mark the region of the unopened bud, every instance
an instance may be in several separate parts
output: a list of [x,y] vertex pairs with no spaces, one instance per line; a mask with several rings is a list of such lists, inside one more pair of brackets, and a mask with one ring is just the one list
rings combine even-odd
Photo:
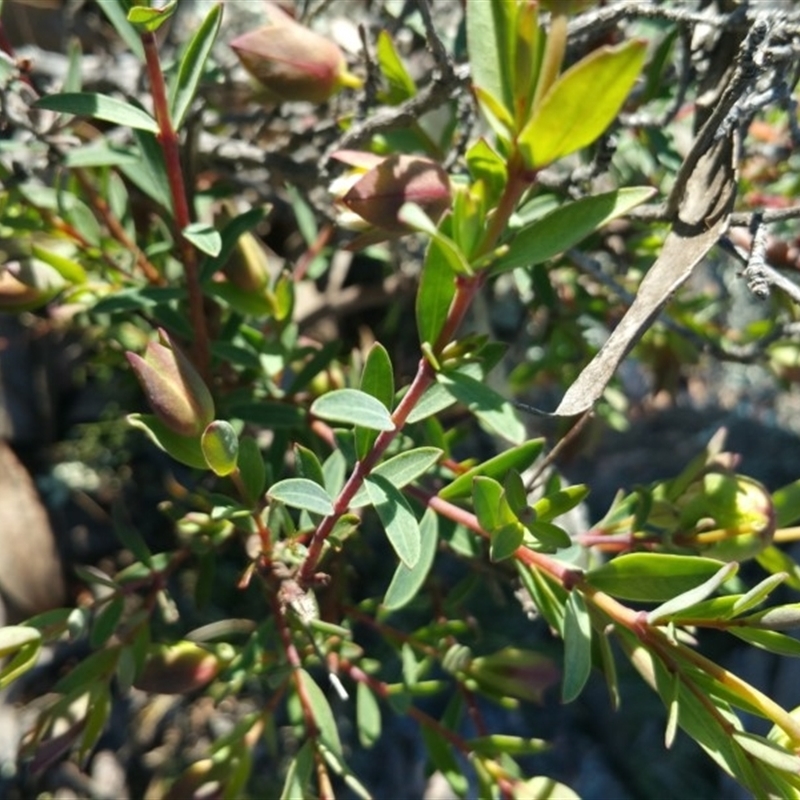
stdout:
[[464,671],[485,690],[506,697],[515,697],[520,699],[538,703],[542,702],[544,692],[559,680],[559,671],[551,659],[537,652],[515,648],[507,647],[493,654],[473,659]]
[[360,79],[348,72],[344,55],[335,43],[300,24],[273,2],[268,7],[269,24],[237,37],[230,44],[244,67],[256,80],[271,98],[280,101],[306,101],[316,103],[323,103],[345,86],[356,87],[361,85]]
[[341,226],[370,232],[369,243],[407,233],[410,229],[400,218],[400,209],[409,202],[417,205],[436,223],[451,205],[451,189],[448,175],[441,165],[427,158],[408,155],[396,155],[383,159],[368,153],[357,153],[350,151],[340,151],[333,156],[355,168],[332,184],[331,189],[337,203],[347,209],[338,222]]
[[202,379],[188,359],[164,331],[159,329],[161,342],[149,342],[143,357],[129,351],[126,355],[145,393],[150,407],[163,424],[175,433],[185,436],[199,436],[214,418],[214,404],[210,393]]
[[182,641],[172,645],[157,644],[151,646],[141,674],[134,683],[135,687],[144,691],[162,694],[184,694],[203,687],[215,678],[223,666],[222,661],[212,652],[189,641]]

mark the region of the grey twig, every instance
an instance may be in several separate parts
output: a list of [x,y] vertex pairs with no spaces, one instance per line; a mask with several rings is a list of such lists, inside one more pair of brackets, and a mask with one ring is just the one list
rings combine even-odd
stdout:
[[770,285],[766,272],[766,252],[768,229],[760,219],[756,219],[751,249],[744,272],[744,276],[749,290],[760,299],[765,299],[769,297]]

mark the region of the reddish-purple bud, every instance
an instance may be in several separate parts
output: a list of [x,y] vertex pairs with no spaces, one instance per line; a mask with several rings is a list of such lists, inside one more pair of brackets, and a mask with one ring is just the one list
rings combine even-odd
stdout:
[[275,4],[268,3],[269,24],[237,37],[230,44],[244,67],[273,98],[282,101],[307,101],[315,103],[325,102],[344,86],[358,87],[362,82],[347,71],[344,55],[335,43],[300,24]]
[[127,357],[154,413],[172,432],[185,436],[200,436],[214,417],[214,404],[210,393],[202,379],[188,359],[163,330],[158,330],[162,343],[150,342],[147,346],[144,357],[128,352]]
[[333,156],[355,167],[353,171],[334,182],[330,191],[340,195],[335,201],[348,210],[338,220],[343,227],[370,231],[370,241],[376,241],[409,232],[409,228],[400,218],[400,210],[407,203],[416,204],[436,223],[451,205],[451,188],[448,174],[438,163],[426,158],[408,155],[396,155],[382,159],[370,153],[355,153],[351,151],[341,151]]

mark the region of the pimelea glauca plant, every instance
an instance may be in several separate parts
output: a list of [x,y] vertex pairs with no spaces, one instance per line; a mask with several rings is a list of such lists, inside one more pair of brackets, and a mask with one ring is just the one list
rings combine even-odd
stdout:
[[[781,656],[799,656],[800,644],[785,632],[800,624],[798,604],[770,601],[779,584],[800,589],[800,567],[775,543],[795,539],[800,510],[800,482],[773,493],[743,474],[718,437],[678,475],[618,497],[603,520],[586,529],[566,531],[564,517],[583,502],[591,486],[565,486],[550,468],[556,453],[594,411],[613,405],[615,369],[699,261],[736,225],[754,221],[751,211],[736,215],[735,137],[768,100],[755,93],[756,78],[791,89],[782,46],[755,10],[724,20],[740,45],[734,54],[713,51],[718,84],[693,91],[690,71],[673,87],[664,77],[677,37],[699,22],[690,14],[651,9],[665,29],[634,39],[620,23],[636,13],[614,5],[594,11],[587,2],[470,0],[465,5],[466,56],[457,64],[436,32],[427,1],[418,6],[437,72],[419,88],[385,30],[365,45],[370,58],[365,95],[381,113],[336,120],[318,167],[327,169],[341,226],[358,230],[352,250],[415,235],[425,246],[415,290],[416,369],[406,380],[381,341],[340,357],[336,342],[310,341],[295,320],[301,288],[329,268],[331,227],[322,228],[296,190],[291,196],[308,245],[301,259],[280,269],[256,234],[270,208],[201,190],[189,156],[191,127],[205,122],[197,95],[218,78],[212,55],[225,8],[214,5],[167,70],[156,38],[178,3],[155,7],[110,0],[101,9],[144,67],[150,105],[81,90],[78,50],[64,87],[31,102],[31,129],[62,175],[55,189],[5,174],[0,227],[30,240],[24,255],[5,266],[0,299],[5,311],[70,309],[75,324],[109,331],[105,357],[136,376],[149,408],[127,419],[182,468],[161,508],[174,524],[175,540],[160,549],[118,513],[114,527],[132,563],[111,575],[94,567],[74,568],[91,600],[0,629],[1,685],[9,685],[34,667],[43,647],[60,642],[87,644],[78,663],[55,683],[21,749],[21,759],[40,772],[68,753],[83,765],[108,726],[114,698],[132,691],[248,701],[247,709],[201,756],[155,770],[148,793],[175,798],[201,796],[370,797],[353,749],[375,747],[389,714],[409,718],[419,727],[429,772],[439,771],[458,796],[517,798],[572,797],[571,789],[528,768],[547,743],[487,715],[487,700],[506,708],[542,702],[551,688],[565,704],[578,699],[594,670],[606,678],[612,706],[620,702],[616,662],[627,662],[665,703],[667,747],[681,728],[755,796],[795,797],[800,791],[800,720],[764,693],[700,652],[697,631],[709,627]],[[470,329],[469,316],[480,294],[507,277],[556,323],[535,371],[560,374],[562,439],[531,438],[513,401],[487,382],[505,347]],[[229,42],[253,80],[252,98],[265,103],[325,103],[362,88],[338,46],[271,4],[265,25]],[[623,319],[599,352],[585,348],[577,314],[604,316],[583,283],[557,259],[616,219],[657,223],[658,244],[640,247]],[[631,129],[646,124],[648,103],[670,124],[689,105],[693,143],[678,164],[665,157],[669,181],[600,186],[602,142],[614,126],[637,152],[649,152]],[[480,614],[493,592],[513,596],[547,625],[546,640]],[[464,458],[458,440],[473,419],[494,438],[495,455]],[[686,326],[688,302],[677,306],[684,324],[660,334],[705,338],[715,353],[733,352],[723,331]],[[58,136],[88,119],[100,127],[89,144]],[[26,81],[20,65],[8,60],[0,76],[7,94]],[[750,257],[748,280],[762,292],[773,273]],[[741,712],[767,720],[766,736],[746,730]],[[763,574],[739,578],[739,563],[754,560]],[[575,155],[597,145],[595,161],[578,165]],[[148,204],[149,214],[132,214],[133,192]],[[189,585],[193,609],[173,601]],[[766,236],[756,223],[751,243],[765,248]],[[771,342],[782,343],[782,321],[776,316]],[[434,109],[449,121],[432,124]]]

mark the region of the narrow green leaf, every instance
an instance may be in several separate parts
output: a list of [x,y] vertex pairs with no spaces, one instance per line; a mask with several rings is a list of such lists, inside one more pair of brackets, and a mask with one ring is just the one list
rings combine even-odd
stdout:
[[290,763],[279,800],[295,800],[309,796],[308,790],[315,762],[313,744],[311,740],[306,740]]
[[449,394],[465,406],[482,422],[496,434],[515,444],[521,444],[526,438],[525,427],[520,421],[511,402],[480,381],[459,372],[450,372],[437,374],[437,382],[445,388]]
[[[371,348],[367,356],[361,378],[360,389],[380,401],[387,409],[391,410],[394,402],[394,378],[393,367],[388,353],[381,343],[376,342]],[[356,451],[359,459],[363,459],[370,450],[378,434],[375,430],[357,426],[355,430]]]
[[314,481],[303,478],[290,478],[278,482],[268,490],[267,495],[270,499],[280,502],[288,506],[301,509],[324,516],[332,514],[334,510],[331,499],[323,487]]
[[402,562],[411,570],[418,564],[421,554],[421,532],[413,512],[400,492],[383,476],[372,474],[365,482],[370,499],[380,519],[391,545]]
[[566,603],[564,623],[564,673],[562,687],[562,702],[567,703],[571,702],[579,696],[591,672],[592,660],[592,629],[590,617],[582,595],[577,591],[572,591]]
[[425,581],[434,561],[438,542],[438,517],[431,509],[427,509],[420,522],[420,556],[415,566],[411,569],[402,562],[399,563],[383,600],[384,607],[390,610],[396,610],[404,606],[414,599]]
[[335,753],[321,742],[318,748],[321,754],[331,769],[357,798],[361,798],[361,800],[373,800],[373,796],[369,790],[364,786],[350,769],[344,761],[342,755]]
[[472,488],[473,478],[479,475],[501,479],[511,470],[523,472],[530,467],[543,451],[546,440],[542,438],[527,441],[496,456],[472,468],[456,478],[439,492],[439,497],[446,500],[451,500],[470,495]]
[[568,593],[561,586],[548,579],[535,568],[525,565],[520,562],[514,562],[522,583],[538,611],[550,627],[563,637],[565,608]]
[[297,468],[300,477],[310,480],[325,488],[326,486],[322,465],[314,452],[307,448],[299,444],[294,444],[294,450]]
[[133,427],[143,431],[147,434],[151,441],[177,461],[191,467],[204,470],[208,469],[200,444],[199,437],[190,437],[182,436],[173,432],[154,415],[148,414],[129,414],[127,418],[128,423]]
[[545,776],[537,776],[516,785],[514,796],[520,800],[527,798],[535,798],[535,800],[580,800],[580,796],[568,786],[553,779]]
[[140,35],[127,18],[128,6],[126,0],[97,0],[97,4],[109,20],[127,47],[141,62],[145,61],[144,50]]
[[769,595],[773,591],[787,579],[788,575],[785,573],[779,573],[769,576],[747,592],[739,597],[735,602],[732,609],[732,615],[736,616],[744,613],[761,604]]
[[695,587],[672,598],[651,611],[648,615],[648,623],[652,625],[663,619],[687,610],[706,599],[737,573],[739,566],[737,562],[731,562],[724,565],[713,575],[707,580]]
[[526,528],[534,538],[539,543],[549,550],[553,551],[570,547],[573,543],[569,535],[564,529],[557,525],[539,520],[534,520],[525,524]]
[[185,239],[192,243],[197,249],[206,254],[213,257],[220,253],[222,246],[222,241],[220,233],[213,226],[197,222],[199,223],[192,223],[184,228],[182,232]]
[[396,429],[390,413],[380,401],[365,392],[353,389],[339,389],[327,393],[316,399],[311,407],[311,413],[320,418],[330,421],[353,424],[380,431],[388,431]]
[[342,748],[334,716],[324,692],[307,672],[301,668],[298,672],[299,678],[303,685],[307,694],[322,743],[341,759],[342,756]]
[[398,105],[414,96],[417,90],[413,80],[403,64],[394,46],[392,36],[385,30],[381,30],[378,36],[376,47],[377,62],[381,72],[388,85],[388,91],[383,93],[385,97],[383,101],[390,105]]
[[474,180],[483,180],[488,190],[489,197],[493,199],[499,197],[507,181],[507,163],[487,141],[482,136],[467,150],[466,159],[468,168]]
[[493,263],[492,274],[499,274],[520,267],[530,267],[548,260],[572,247],[594,231],[626,213],[654,195],[655,189],[648,187],[630,187],[587,197],[565,204],[521,229],[511,241],[506,252]]
[[536,501],[532,506],[538,521],[545,522],[551,522],[579,505],[588,495],[590,490],[586,485],[576,484],[550,493]]
[[455,276],[442,248],[435,240],[431,240],[428,246],[416,298],[416,310],[417,328],[421,343],[435,344],[444,325],[455,291]]
[[[381,463],[372,471],[372,475],[382,476],[396,488],[401,489],[409,484],[421,475],[425,474],[438,460],[442,456],[442,451],[433,447],[422,447],[403,452]],[[363,486],[354,497],[350,504],[351,510],[370,504],[370,499]]]
[[769,766],[782,771],[796,773],[800,772],[800,756],[795,754],[764,738],[744,731],[734,731],[732,735],[735,741],[748,753]]
[[518,137],[520,152],[527,166],[532,169],[537,169],[586,146],[598,138],[616,117],[640,72],[646,55],[646,41],[632,40],[616,46],[599,47],[563,73],[550,88]]
[[491,0],[491,2],[476,2],[469,5],[466,17],[467,39],[471,73],[473,84],[487,93],[503,108],[509,118],[513,118],[511,73],[512,64],[510,43],[515,32],[516,9],[514,0]]
[[369,749],[380,739],[381,729],[381,714],[379,704],[374,694],[366,684],[360,682],[357,687],[356,700],[356,719],[360,744],[364,749]]
[[107,604],[102,607],[95,617],[91,630],[89,641],[91,648],[96,649],[102,647],[108,640],[115,631],[120,620],[124,609],[124,599],[120,594],[110,600]]
[[787,576],[785,581],[788,586],[796,590],[800,591],[800,566],[784,551],[774,545],[770,545],[760,553],[756,555],[756,562],[769,573],[774,574],[784,574]]
[[97,743],[105,727],[110,715],[111,707],[111,699],[108,684],[99,684],[92,687],[83,732],[78,750],[78,759],[83,762]]
[[686,556],[648,552],[621,555],[586,574],[586,579],[592,586],[611,595],[625,600],[662,602],[696,587],[716,574],[723,564],[718,560],[694,556]]
[[775,631],[745,627],[729,626],[726,631],[756,647],[779,655],[791,657],[800,657],[800,640]]
[[24,626],[13,626],[8,626],[0,627],[0,658],[4,658],[16,652],[22,648],[33,643],[40,642],[42,637],[40,631],[32,627]]
[[68,282],[72,284],[84,284],[87,280],[87,273],[80,263],[72,259],[51,251],[47,251],[37,245],[33,244],[31,248],[31,252],[34,257],[46,263],[53,268]]
[[428,236],[435,241],[452,272],[458,275],[472,275],[473,271],[464,254],[456,243],[448,236],[444,234],[419,205],[412,203],[405,203],[398,212],[398,219],[412,229]]
[[75,92],[41,97],[33,106],[57,112],[89,117],[136,129],[158,134],[159,128],[157,122],[148,113],[137,107],[123,101],[97,93]]
[[672,688],[671,693],[668,698],[664,698],[667,709],[667,721],[664,738],[665,749],[671,749],[676,735],[679,721],[679,715],[680,705],[679,700],[681,681],[681,675],[676,671],[672,676]]
[[740,623],[756,628],[761,628],[769,630],[791,630],[800,628],[800,603],[792,603],[769,608],[740,619]]
[[189,43],[181,59],[175,82],[170,88],[170,102],[172,121],[176,130],[180,128],[194,98],[208,58],[219,30],[222,18],[222,5],[217,2],[211,9]]
[[783,528],[796,523],[800,520],[800,478],[774,492],[772,496],[776,518],[776,528]]
[[469,789],[469,782],[461,766],[456,759],[452,751],[451,746],[436,730],[428,726],[421,726],[420,731],[425,746],[424,751],[432,766],[444,776],[454,793],[461,798],[466,797]]
[[145,194],[173,214],[172,199],[162,149],[155,135],[151,131],[135,130],[134,134],[141,154],[138,164],[132,165],[125,163],[121,164],[119,169],[131,182]]
[[238,466],[239,472],[246,495],[246,500],[252,506],[256,505],[265,491],[266,471],[264,460],[259,447],[254,437],[246,435],[241,437],[239,443]]

